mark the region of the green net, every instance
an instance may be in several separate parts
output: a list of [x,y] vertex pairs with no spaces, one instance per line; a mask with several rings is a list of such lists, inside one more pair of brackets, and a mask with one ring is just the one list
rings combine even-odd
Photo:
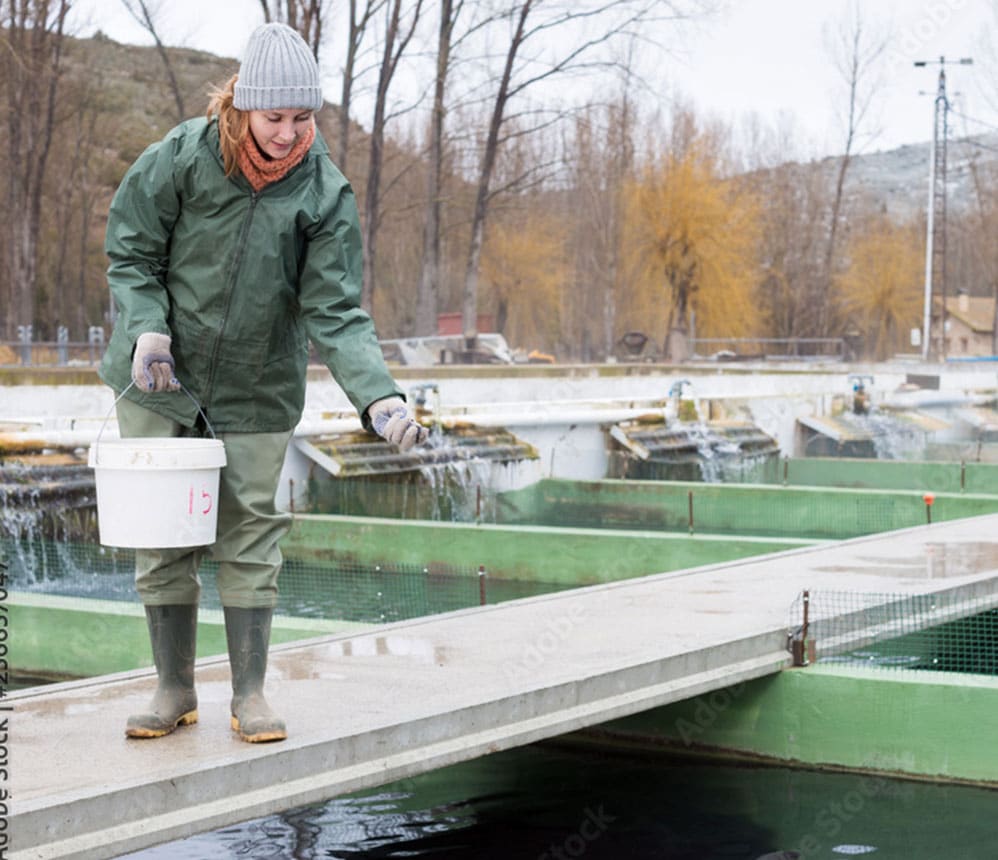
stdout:
[[998,595],[967,588],[928,594],[884,594],[826,591],[803,592],[791,607],[789,633],[792,648],[796,642],[803,662],[821,662],[890,670],[909,670],[998,675]]
[[[567,586],[552,583],[513,581],[490,578],[487,571],[476,566],[423,565],[386,563],[359,564],[339,561],[305,561],[286,558],[279,580],[278,614],[366,623],[386,623],[561,590]],[[73,598],[138,602],[134,587],[134,550],[59,541],[2,539],[0,547],[8,562],[8,588],[20,592],[58,595]],[[200,566],[203,608],[220,608],[215,582],[217,564],[207,559]]]

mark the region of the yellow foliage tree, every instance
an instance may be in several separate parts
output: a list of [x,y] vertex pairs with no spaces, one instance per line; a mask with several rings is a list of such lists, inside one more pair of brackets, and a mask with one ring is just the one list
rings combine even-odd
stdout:
[[671,153],[650,164],[625,190],[624,259],[628,261],[631,285],[622,316],[646,329],[651,326],[665,332],[668,354],[677,334],[684,336],[688,332],[691,312],[695,313],[697,337],[742,337],[757,334],[760,315],[754,292],[759,281],[757,256],[759,239],[760,205],[748,185],[722,176],[719,160],[705,136],[689,140],[680,153]]
[[565,229],[561,222],[550,215],[530,210],[505,213],[490,225],[483,249],[481,273],[484,305],[493,311],[497,330],[503,332],[511,345],[537,348],[552,353],[561,339],[561,307],[570,268],[567,258]]
[[906,347],[909,329],[920,326],[924,253],[920,229],[913,225],[899,225],[880,215],[874,221],[855,232],[847,247],[848,264],[838,280],[847,313],[865,334],[868,351],[878,359],[883,359]]

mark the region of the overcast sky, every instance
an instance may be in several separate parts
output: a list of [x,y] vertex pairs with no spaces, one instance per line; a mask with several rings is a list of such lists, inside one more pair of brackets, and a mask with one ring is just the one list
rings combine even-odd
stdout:
[[[990,44],[996,31],[998,0],[727,0],[724,11],[690,31],[662,65],[660,87],[665,94],[681,94],[703,112],[734,123],[752,111],[769,124],[789,115],[808,142],[808,155],[842,151],[843,129],[836,115],[844,100],[842,82],[831,62],[826,36],[857,2],[867,30],[894,33],[884,59],[876,113],[877,138],[864,142],[863,150],[888,149],[906,143],[927,141],[932,135],[932,99],[938,82],[938,67],[915,69],[913,60],[973,57],[976,65],[947,67],[948,92],[960,112],[984,124],[950,115],[955,134],[998,131],[998,70]],[[240,57],[249,32],[263,20],[256,0],[166,0],[161,31],[167,43],[201,49],[225,56]],[[120,0],[75,0],[74,30],[85,36],[98,27],[116,41],[146,44],[151,40],[123,9]],[[327,100],[336,101],[339,87],[336,55],[324,59]],[[355,118],[366,125],[363,114]]]

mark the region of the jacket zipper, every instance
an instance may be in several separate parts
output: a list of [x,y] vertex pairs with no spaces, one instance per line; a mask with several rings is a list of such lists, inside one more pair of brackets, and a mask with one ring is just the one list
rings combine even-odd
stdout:
[[225,328],[230,311],[243,258],[248,234],[254,215],[260,192],[253,190],[250,195],[250,205],[239,234],[237,248],[226,296],[223,313],[217,331],[217,335],[211,357],[208,379],[205,389],[204,404],[205,410],[210,412],[209,405],[213,397],[215,381],[215,374]]

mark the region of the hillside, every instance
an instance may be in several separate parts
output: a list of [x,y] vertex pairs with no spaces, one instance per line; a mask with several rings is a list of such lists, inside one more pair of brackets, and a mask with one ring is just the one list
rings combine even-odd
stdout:
[[[112,120],[113,126],[119,129],[114,138],[105,140],[105,147],[116,146],[122,172],[149,143],[159,138],[178,122],[177,108],[161,58],[154,47],[120,44],[98,33],[91,39],[66,38],[66,70],[63,75],[63,88],[77,95],[76,104],[83,100],[101,116],[101,122]],[[182,48],[167,48],[184,104],[184,119],[204,114],[211,89],[223,85],[238,69],[238,61],[197,50]],[[337,108],[328,105],[319,115],[319,127],[332,149],[336,139]],[[362,129],[355,124],[351,127],[361,143],[363,137]]]
[[[849,168],[846,191],[849,196],[881,207],[892,216],[906,220],[925,212],[927,205],[931,144],[926,143],[904,146],[890,150],[855,156]],[[947,149],[947,208],[955,214],[975,205],[974,181],[971,166],[973,159],[981,171],[998,169],[998,134],[976,136],[972,139],[950,140]],[[820,164],[831,178],[837,172],[841,158],[826,158]]]
[[[105,154],[111,149],[120,161],[123,171],[150,142],[161,136],[178,122],[177,110],[161,60],[155,48],[120,44],[98,34],[93,38],[84,40],[67,38],[65,50],[65,71],[62,78],[63,93],[76,95],[78,107],[96,112],[101,123],[109,123],[117,132],[103,141]],[[186,117],[200,115],[205,109],[210,87],[223,84],[238,68],[237,61],[194,50],[170,48],[169,52],[184,102]]]

